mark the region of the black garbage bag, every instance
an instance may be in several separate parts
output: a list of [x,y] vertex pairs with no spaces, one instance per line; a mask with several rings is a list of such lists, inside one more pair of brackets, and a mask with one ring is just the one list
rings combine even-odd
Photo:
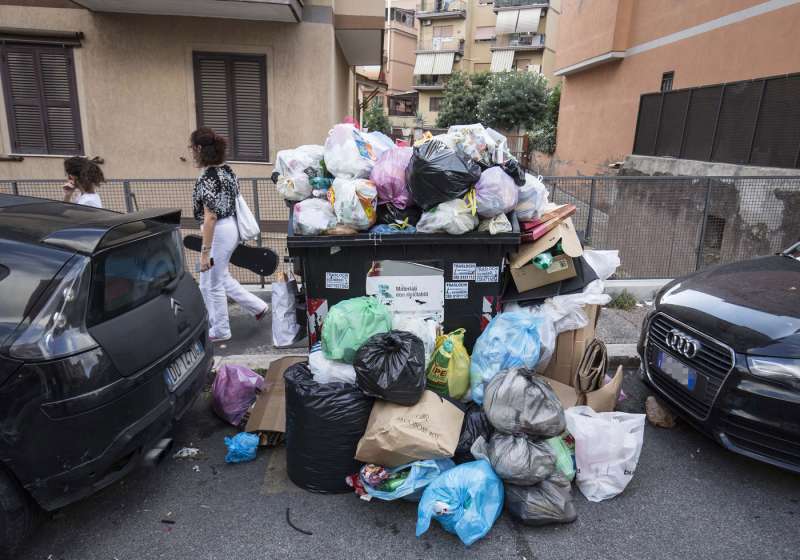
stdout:
[[504,482],[505,496],[505,506],[512,516],[524,524],[532,526],[538,526],[556,523],[572,523],[578,516],[573,502],[570,482],[553,478],[532,486],[520,486]]
[[377,223],[390,225],[395,224],[402,224],[406,219],[408,225],[415,226],[421,217],[422,210],[417,206],[411,205],[403,209],[398,208],[390,203],[378,205],[377,212]]
[[487,417],[496,430],[508,434],[524,434],[530,437],[543,439],[558,436],[566,430],[566,422],[563,407],[555,393],[543,378],[539,377],[533,371],[522,368],[513,368],[499,372],[490,380],[485,389],[483,407]]
[[524,436],[517,436],[495,432],[488,440],[480,436],[472,446],[472,454],[477,459],[485,459],[489,461],[498,476],[506,482],[519,485],[532,485],[537,484],[550,477],[556,471],[556,454],[546,441],[539,442],[530,440]]
[[374,335],[363,344],[356,354],[354,365],[357,385],[365,394],[405,406],[412,406],[418,402],[426,388],[425,354],[423,341],[412,332],[394,330],[389,332]]
[[286,452],[288,477],[298,486],[310,491],[323,493],[352,492],[344,478],[358,471],[361,465],[354,457],[358,442],[364,434],[373,404],[373,399],[364,394],[355,384],[336,382],[322,384],[315,382],[306,362],[292,365],[284,374],[286,393]]
[[512,158],[503,163],[501,167],[514,181],[517,186],[522,186],[526,183],[525,177],[525,173],[517,160]]
[[453,459],[458,464],[474,460],[471,450],[473,444],[481,435],[488,441],[494,431],[481,407],[474,402],[470,402],[466,409],[459,440]]
[[406,169],[406,181],[415,203],[424,210],[428,210],[441,203],[461,197],[480,179],[481,169],[477,163],[463,155],[459,154],[442,142],[434,139],[414,148],[412,156]]

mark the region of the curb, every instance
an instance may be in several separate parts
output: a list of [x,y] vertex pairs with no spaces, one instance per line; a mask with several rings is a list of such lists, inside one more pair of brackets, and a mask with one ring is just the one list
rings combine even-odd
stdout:
[[614,369],[621,365],[626,368],[638,368],[640,364],[640,358],[638,354],[636,344],[606,344],[608,356],[608,368]]

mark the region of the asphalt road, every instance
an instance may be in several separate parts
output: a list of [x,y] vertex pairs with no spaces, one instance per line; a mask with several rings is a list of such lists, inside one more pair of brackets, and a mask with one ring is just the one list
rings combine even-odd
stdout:
[[[668,431],[647,426],[641,458],[633,480],[623,494],[607,502],[590,503],[574,488],[579,518],[572,524],[527,529],[503,514],[487,537],[466,550],[455,536],[445,533],[434,521],[427,535],[415,539],[416,505],[409,503],[363,502],[354,495],[315,495],[294,487],[286,477],[283,450],[260,451],[256,461],[238,465],[225,464],[223,437],[234,432],[211,414],[207,394],[203,395],[175,433],[176,448],[195,445],[203,451],[199,460],[166,459],[159,467],[138,470],[123,481],[43,522],[21,559],[47,560],[108,560],[191,559],[216,560],[277,558],[376,559],[408,558],[555,559],[701,558],[706,559],[799,558],[800,477],[733,455],[684,424]],[[646,389],[631,371],[624,382],[628,398],[619,408],[633,412],[642,412]],[[285,516],[289,507],[293,524],[314,534],[305,535],[288,526]]]

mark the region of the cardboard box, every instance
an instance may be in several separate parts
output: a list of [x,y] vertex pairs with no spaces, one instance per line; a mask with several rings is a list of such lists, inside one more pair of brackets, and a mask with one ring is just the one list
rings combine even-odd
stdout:
[[297,363],[307,361],[308,356],[288,356],[271,361],[265,378],[265,382],[262,390],[258,396],[246,424],[245,431],[267,435],[261,439],[263,445],[270,440],[269,436],[276,433],[283,434],[285,430],[285,418],[286,414],[285,397],[285,383],[283,377],[284,372],[291,366]]
[[[519,251],[512,256],[510,266],[511,274],[517,289],[520,293],[543,286],[575,277],[577,272],[572,258],[579,257],[584,253],[573,223],[570,218],[566,218],[554,228],[535,242],[521,245]],[[555,257],[550,267],[546,270],[542,270],[534,266],[531,261],[539,254],[553,249],[560,240],[564,254]]]
[[578,405],[585,405],[589,406],[596,412],[612,412],[615,408],[621,389],[624,375],[622,366],[620,365],[611,381],[598,389],[585,394],[583,399],[580,399],[574,387],[552,379],[545,379],[554,391],[565,409]]
[[599,305],[588,305],[583,308],[589,320],[588,324],[584,328],[576,330],[563,332],[557,337],[554,351],[550,361],[543,375],[571,387],[574,375],[583,357],[586,347],[595,337],[596,324],[599,319],[600,309]]

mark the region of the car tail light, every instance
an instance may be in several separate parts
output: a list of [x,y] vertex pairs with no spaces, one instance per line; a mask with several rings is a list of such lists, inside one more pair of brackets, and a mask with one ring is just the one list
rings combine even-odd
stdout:
[[9,351],[12,357],[33,360],[49,360],[85,351],[98,345],[88,332],[85,320],[89,290],[90,270],[90,259],[80,256],[74,256],[63,268],[57,279],[58,285],[45,296],[46,300],[29,322],[25,322],[19,327],[23,330],[15,337]]

